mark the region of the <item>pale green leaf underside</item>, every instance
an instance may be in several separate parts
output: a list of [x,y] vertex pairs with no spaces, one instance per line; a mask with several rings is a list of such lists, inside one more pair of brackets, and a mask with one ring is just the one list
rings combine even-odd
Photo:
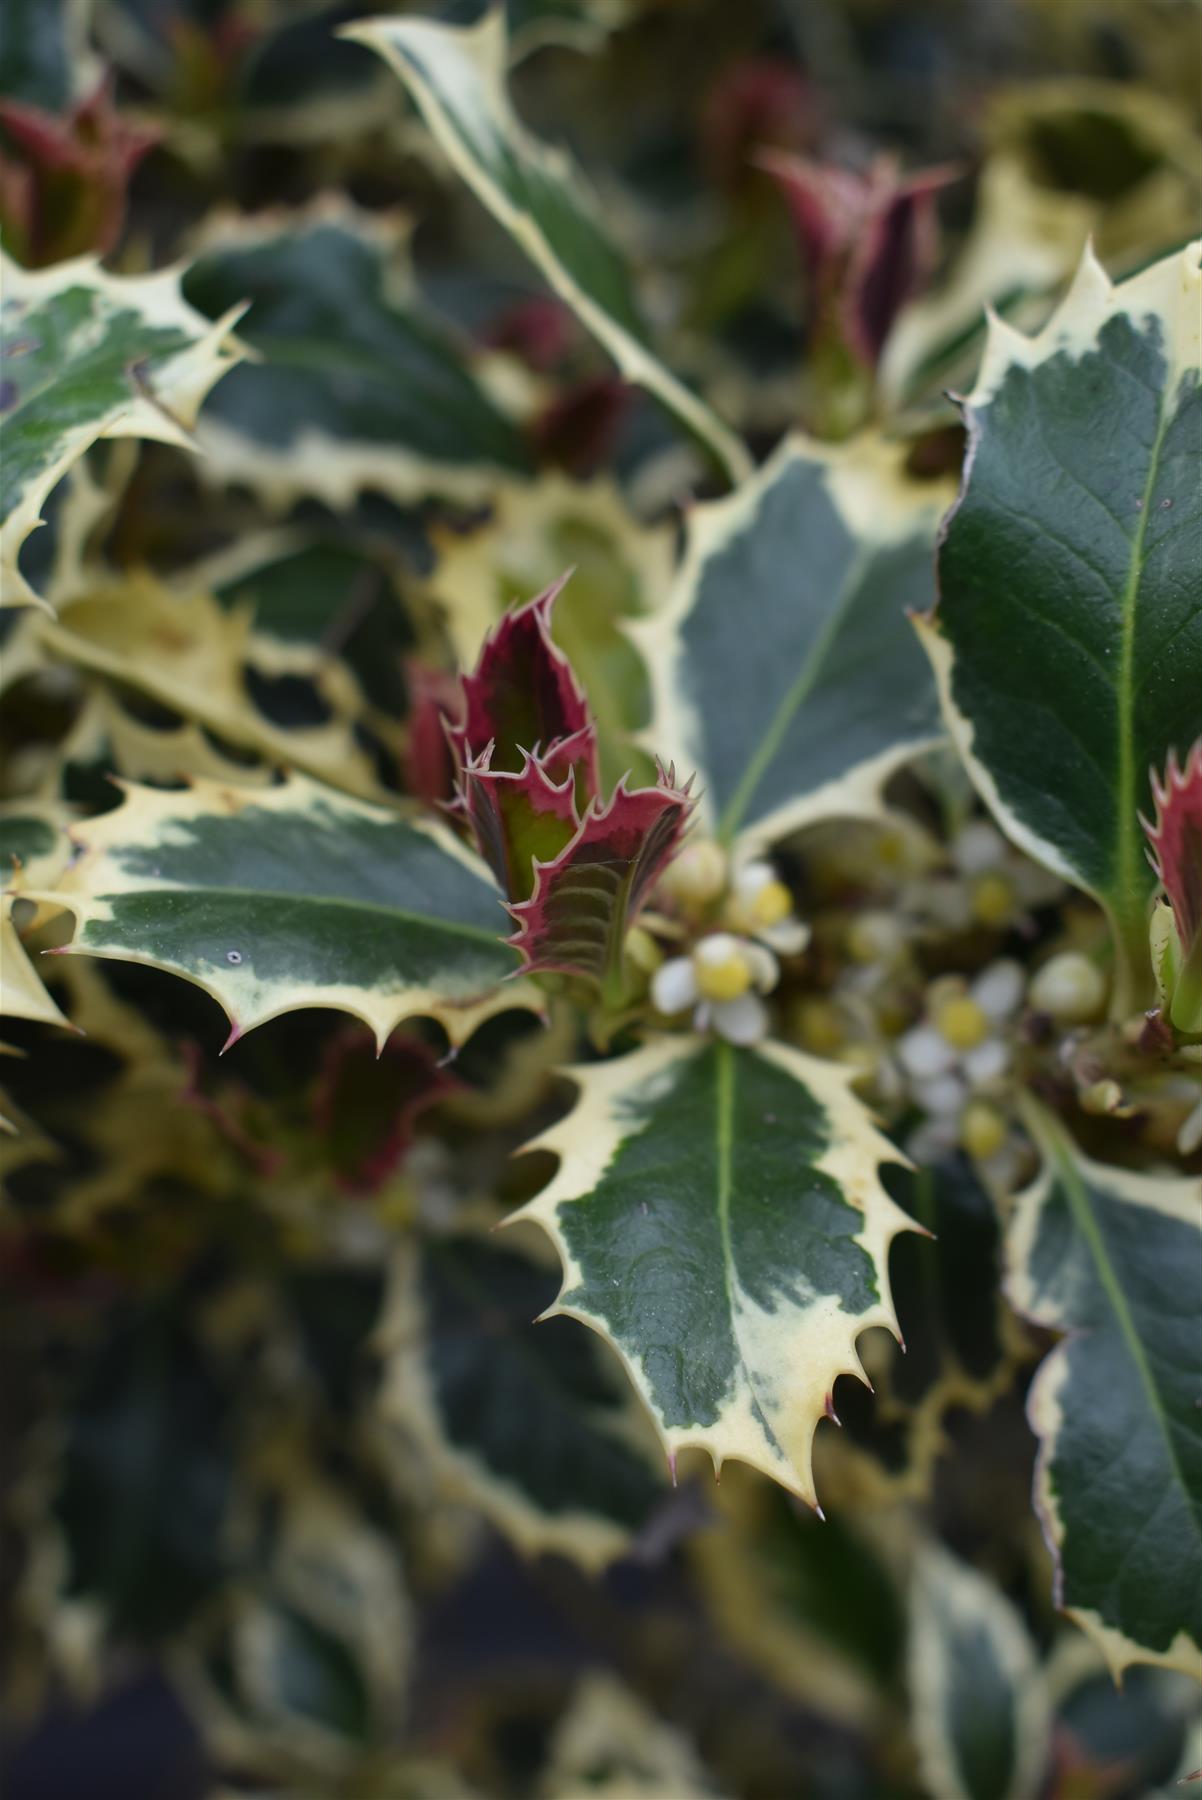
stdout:
[[906,614],[932,603],[934,531],[949,494],[942,483],[920,483],[905,477],[898,451],[871,437],[835,451],[796,438],[786,443],[755,477],[726,499],[697,507],[690,516],[687,554],[665,613],[630,630],[652,674],[653,712],[643,742],[685,772],[698,771],[702,813],[725,840],[768,841],[819,817],[879,815],[881,784],[897,766],[940,735],[936,690]]
[[189,444],[188,432],[209,389],[237,358],[229,336],[238,308],[213,324],[183,302],[178,271],[128,279],[107,274],[93,258],[84,258],[30,272],[3,258],[3,358],[0,364],[0,426],[5,440],[0,476],[0,575],[4,604],[32,604],[39,599],[17,567],[21,545],[38,523],[46,495],[91,443],[102,437],[139,436]]
[[122,806],[78,829],[84,852],[55,893],[78,917],[73,950],[154,964],[188,977],[214,996],[230,1016],[235,1036],[283,1012],[316,1005],[338,1008],[365,1020],[382,1042],[401,1018],[431,1013],[459,1040],[483,1018],[507,1005],[532,1005],[529,989],[506,982],[517,960],[498,935],[507,925],[496,889],[481,866],[443,828],[403,819],[294,776],[278,787],[257,790],[198,780],[185,793],[130,787]]
[[621,1355],[671,1454],[688,1446],[751,1463],[814,1504],[810,1459],[813,1434],[838,1374],[861,1372],[854,1342],[868,1325],[894,1326],[886,1268],[889,1241],[910,1223],[879,1184],[878,1164],[898,1159],[852,1094],[843,1072],[776,1044],[751,1051],[687,1037],[658,1039],[628,1057],[571,1071],[582,1091],[575,1110],[536,1144],[561,1156],[560,1170],[547,1190],[514,1217],[536,1221],[552,1236],[564,1264],[564,1283],[556,1308],[598,1330]]
[[1132,955],[1142,955],[1153,876],[1146,860],[1138,813],[1151,814],[1149,770],[1163,768],[1171,748],[1183,756],[1198,733],[1202,687],[1202,486],[1198,476],[1202,431],[1202,278],[1196,244],[1115,287],[1088,253],[1069,294],[1042,332],[1030,339],[994,320],[980,378],[967,404],[972,443],[966,486],[940,548],[940,604],[922,634],[936,667],[948,722],[984,796],[1012,837],[1032,855],[1103,900]]
[[504,12],[499,7],[470,29],[448,27],[427,20],[380,18],[349,26],[343,34],[376,50],[400,76],[451,164],[616,361],[623,375],[655,395],[709,451],[732,480],[740,478],[751,467],[745,448],[734,435],[649,349],[629,272],[602,229],[598,208],[567,155],[531,135],[513,111],[506,89],[507,44]]
[[1009,1298],[1020,1313],[1067,1336],[1041,1367],[1031,1390],[1028,1414],[1041,1443],[1035,1497],[1058,1564],[1057,1599],[1098,1641],[1116,1672],[1131,1661],[1157,1662],[1202,1676],[1202,1336],[1198,1328],[1197,1272],[1202,1263],[1202,1201],[1195,1181],[1145,1176],[1082,1158],[1054,1120],[1032,1108],[1030,1118],[1045,1159],[1043,1174],[1018,1201],[1007,1244]]

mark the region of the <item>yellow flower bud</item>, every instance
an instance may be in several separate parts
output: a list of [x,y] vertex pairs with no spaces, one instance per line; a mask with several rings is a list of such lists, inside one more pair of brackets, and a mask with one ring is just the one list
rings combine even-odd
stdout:
[[693,965],[699,993],[703,998],[712,1002],[725,1002],[739,998],[750,989],[752,978],[751,968],[736,939],[725,933],[719,933],[702,940],[694,952]]
[[1095,1018],[1101,1009],[1106,995],[1106,980],[1100,969],[1080,952],[1068,951],[1055,955],[1038,970],[1030,985],[1029,998],[1035,1008],[1064,1023],[1080,1023]]
[[774,879],[759,889],[752,902],[749,910],[756,924],[760,926],[769,927],[780,923],[790,915],[793,903],[791,893],[782,881]]
[[996,1108],[981,1100],[972,1100],[965,1107],[960,1117],[959,1130],[961,1144],[970,1157],[978,1161],[987,1160],[1001,1150],[1006,1138],[1006,1122]]
[[990,1022],[982,1008],[966,994],[942,1000],[933,1015],[932,1023],[943,1038],[957,1050],[965,1051],[973,1049],[983,1042],[989,1034]]
[[1015,894],[1012,886],[1002,875],[995,873],[985,873],[973,884],[971,896],[971,909],[974,918],[981,924],[1000,927],[1009,923],[1015,916]]
[[640,926],[636,925],[628,931],[625,942],[625,953],[632,966],[646,975],[652,975],[660,966],[664,959],[663,952],[650,933]]

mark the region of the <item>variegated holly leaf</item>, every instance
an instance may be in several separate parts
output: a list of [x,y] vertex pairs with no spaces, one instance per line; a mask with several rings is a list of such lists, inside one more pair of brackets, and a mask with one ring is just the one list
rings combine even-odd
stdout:
[[1044,1790],[1050,1747],[1050,1721],[1035,1648],[1019,1614],[994,1583],[931,1543],[916,1557],[910,1599],[909,1685],[914,1735],[925,1790],[941,1800],[1035,1800]]
[[[365,706],[354,677],[330,655],[255,636],[247,609],[225,609],[212,595],[197,589],[175,593],[146,573],[121,581],[93,581],[82,595],[58,598],[58,616],[39,624],[39,638],[53,656],[135,690],[186,718],[194,718],[226,743],[249,749],[368,799],[383,794],[370,757],[354,737],[354,727]],[[269,695],[273,683],[301,685],[307,703],[296,725],[279,724],[256,703],[256,690]],[[171,771],[177,776],[192,772],[186,765]]]
[[[602,985],[621,982],[622,949],[626,933],[677,848],[692,807],[687,787],[678,788],[671,770],[654,787],[631,790],[621,781],[607,805],[594,801],[585,812],[577,831],[552,860],[535,862],[532,892],[509,907],[518,929],[511,940],[528,970],[577,976]],[[549,814],[542,814],[535,822],[545,835]]]
[[1032,1105],[1027,1118],[1045,1159],[1041,1176],[1018,1200],[1007,1240],[1007,1293],[1020,1315],[1067,1336],[1040,1367],[1029,1396],[1029,1418],[1040,1442],[1034,1498],[1057,1563],[1057,1604],[1097,1640],[1116,1675],[1130,1662],[1159,1663],[1197,1675],[1202,1669],[1202,1346],[1197,1327],[1196,1272],[1202,1262],[1202,1210],[1196,1181],[1147,1175],[1094,1163],[1079,1153],[1057,1122]]
[[0,812],[0,885],[9,890],[0,895],[0,1015],[63,1025],[69,1022],[44,986],[43,980],[26,950],[12,916],[14,901],[24,889],[42,887],[58,879],[71,851],[55,808],[16,803]]
[[932,554],[937,521],[948,496],[941,484],[921,483],[905,475],[903,452],[870,438],[833,450],[793,438],[754,477],[728,498],[696,507],[690,516],[687,554],[665,611],[629,628],[649,667],[653,691],[652,720],[642,740],[659,755],[698,772],[702,813],[722,840],[762,843],[824,816],[879,816],[881,784],[898,766],[940,735],[934,684],[911,644],[907,609],[922,608],[933,595]]
[[813,1434],[840,1373],[860,1373],[855,1340],[871,1324],[895,1328],[886,1267],[889,1242],[910,1223],[881,1187],[877,1166],[899,1158],[852,1094],[845,1072],[777,1044],[741,1051],[723,1042],[680,1037],[656,1040],[627,1057],[569,1071],[581,1089],[577,1107],[532,1146],[559,1154],[561,1167],[546,1190],[513,1217],[539,1223],[555,1241],[564,1266],[564,1284],[551,1313],[566,1313],[599,1331],[620,1354],[672,1457],[691,1445],[708,1451],[717,1469],[729,1457],[749,1462],[816,1505],[810,1462]]
[[939,556],[940,599],[921,632],[938,676],[946,721],[981,793],[1008,834],[1035,859],[1097,896],[1114,924],[1121,958],[1115,1005],[1121,1010],[1150,997],[1146,918],[1154,879],[1144,855],[1138,814],[1150,812],[1149,772],[1196,737],[1202,676],[1202,604],[1195,575],[1202,557],[1202,487],[1197,478],[1197,442],[1202,420],[1202,277],[1197,244],[1115,287],[1088,252],[1066,300],[1034,339],[994,321],[980,377],[965,406],[971,439],[965,488],[946,529]]
[[579,830],[580,822],[575,800],[575,779],[570,767],[557,781],[540,760],[526,754],[521,770],[493,769],[487,752],[483,757],[469,761],[458,780],[461,803],[479,850],[501,888],[511,901],[519,903],[529,900],[537,878],[535,863],[554,864]]
[[361,488],[371,487],[402,503],[437,495],[473,502],[486,496],[500,474],[523,474],[531,467],[522,434],[475,378],[466,349],[422,309],[407,277],[406,229],[394,218],[372,219],[343,204],[326,203],[290,219],[278,215],[218,221],[184,279],[189,302],[211,317],[239,301],[250,302],[241,334],[261,358],[243,365],[206,410],[200,435],[211,457],[204,473],[215,480],[245,484],[279,504],[312,494],[333,506],[347,505]]
[[625,1383],[595,1340],[566,1321],[533,1322],[554,1295],[556,1281],[545,1263],[477,1237],[429,1238],[401,1273],[380,1341],[387,1361],[382,1416],[405,1433],[397,1452],[401,1469],[412,1454],[411,1439],[426,1453],[446,1491],[479,1509],[528,1552],[554,1550],[596,1567],[620,1554],[664,1492],[664,1470],[653,1462],[656,1447]]
[[139,278],[111,276],[92,258],[83,258],[39,271],[26,271],[4,258],[2,299],[3,357],[0,367],[0,413],[5,441],[0,497],[0,576],[6,605],[33,604],[39,598],[17,566],[21,546],[38,523],[48,493],[88,446],[101,437],[146,437],[189,446],[197,411],[212,386],[238,358],[230,334],[240,309],[235,306],[212,324],[182,298],[178,270]]
[[605,236],[597,206],[567,154],[540,141],[522,124],[510,104],[506,84],[508,49],[504,13],[497,8],[466,30],[419,19],[378,18],[347,27],[344,34],[378,52],[401,77],[446,158],[618,364],[623,377],[653,393],[705,447],[731,479],[739,479],[750,467],[746,449],[724,424],[658,358],[649,346],[629,269]]
[[295,776],[273,789],[243,789],[204,780],[178,793],[130,786],[119,808],[76,828],[82,852],[53,896],[78,919],[71,951],[153,964],[192,980],[219,1001],[232,1022],[231,1040],[271,1017],[302,1007],[329,1006],[358,1016],[384,1042],[395,1025],[412,1014],[431,1014],[459,1041],[483,1019],[507,1006],[533,1004],[529,991],[506,982],[516,960],[497,932],[505,917],[487,871],[441,826],[388,814]]

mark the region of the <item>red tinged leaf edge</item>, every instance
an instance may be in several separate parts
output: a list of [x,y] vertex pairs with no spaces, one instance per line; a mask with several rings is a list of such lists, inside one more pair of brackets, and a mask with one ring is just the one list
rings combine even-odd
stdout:
[[[570,575],[570,570],[534,599],[506,613],[486,638],[475,670],[462,681],[463,700],[460,720],[449,728],[451,743],[461,769],[492,744],[492,761],[499,770],[522,771],[524,754],[549,754],[560,740],[578,738],[592,726],[586,699],[566,654],[552,641],[550,625],[553,606]],[[586,740],[588,797],[596,794],[598,783],[595,736]]]
[[1149,844],[1148,855],[1172,907],[1177,935],[1184,950],[1188,951],[1202,930],[1202,738],[1197,739],[1181,767],[1175,750],[1170,753],[1162,780],[1154,769],[1151,773],[1151,785],[1156,814],[1154,824],[1140,816]]
[[[552,766],[526,751],[520,771],[491,769],[492,744],[465,765],[459,778],[458,791],[463,813],[472,829],[477,848],[509,902],[529,898],[535,882],[535,857],[533,851],[523,853],[523,839],[539,830],[537,820],[545,821],[543,829],[566,845],[581,827],[576,800],[575,758],[570,749],[581,735],[556,748]],[[526,813],[523,831],[522,810]]]
[[630,791],[622,780],[605,808],[593,801],[572,839],[552,862],[536,862],[534,890],[528,900],[508,907],[519,929],[508,941],[523,956],[523,973],[562,973],[601,983],[615,965],[625,933],[676,850],[693,804],[688,785],[677,787],[674,769],[661,770],[656,787]]

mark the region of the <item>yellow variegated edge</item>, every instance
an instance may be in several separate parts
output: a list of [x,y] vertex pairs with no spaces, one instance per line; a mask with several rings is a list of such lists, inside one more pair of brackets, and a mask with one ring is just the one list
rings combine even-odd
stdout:
[[[540,591],[563,572],[563,567],[549,568],[546,531],[567,520],[580,520],[608,535],[635,576],[653,612],[670,589],[674,556],[674,531],[669,524],[645,525],[635,518],[615,483],[603,477],[583,485],[554,470],[532,485],[508,481],[498,485],[492,496],[492,517],[473,533],[435,531],[433,539],[439,561],[425,585],[442,607],[455,653],[463,667],[473,667],[487,631],[495,624],[504,604]],[[498,593],[498,578],[503,571],[519,585],[511,595]]]
[[376,1334],[375,1344],[386,1365],[377,1408],[385,1423],[396,1422],[406,1435],[396,1463],[403,1475],[412,1442],[424,1454],[443,1493],[487,1517],[527,1557],[554,1552],[593,1572],[599,1571],[629,1549],[632,1534],[597,1514],[571,1510],[553,1513],[540,1509],[518,1485],[504,1479],[451,1441],[442,1427],[422,1349],[427,1329],[419,1289],[419,1275],[416,1257],[396,1258],[386,1315]]
[[[1063,1154],[1063,1135],[1041,1107],[1028,1099],[1022,1104],[1023,1118],[1045,1157],[1044,1167],[1033,1183],[1016,1197],[1005,1239],[1004,1291],[1017,1312],[1030,1316],[1041,1311],[1028,1272],[1044,1203],[1056,1183],[1056,1156]],[[1065,1535],[1050,1478],[1050,1452],[1057,1439],[1063,1414],[1060,1398],[1069,1367],[1059,1345],[1046,1356],[1036,1373],[1028,1393],[1027,1417],[1039,1443],[1035,1468],[1035,1502],[1044,1535],[1059,1570],[1057,1550]],[[1127,1666],[1142,1663],[1176,1670],[1202,1680],[1202,1659],[1197,1645],[1182,1630],[1167,1650],[1160,1653],[1140,1645],[1089,1609],[1061,1605],[1061,1610],[1087,1633],[1100,1650],[1116,1684]],[[1096,1164],[1072,1146],[1074,1163],[1090,1178],[1113,1193],[1117,1176],[1121,1176],[1123,1190],[1143,1205],[1176,1220],[1197,1224],[1200,1204],[1197,1181],[1153,1176]]]
[[[531,981],[507,980],[479,1001],[458,1006],[448,1004],[436,989],[408,989],[401,997],[376,998],[353,986],[289,984],[281,1000],[235,1020],[216,985],[184,971],[173,971],[211,996],[230,1020],[236,1037],[286,1013],[312,1006],[347,1013],[363,1022],[374,1034],[381,1050],[395,1026],[411,1016],[430,1016],[443,1026],[453,1044],[461,1044],[488,1018],[511,1008],[542,1012],[545,1000]],[[78,825],[73,834],[82,851],[55,889],[30,896],[73,913],[77,933],[88,921],[112,916],[103,896],[92,891],[93,872],[111,845],[135,842],[141,850],[154,845],[163,826],[185,818],[209,816],[214,810],[213,789],[225,787],[227,803],[238,792],[234,786],[197,779],[187,790],[164,790],[123,783],[124,799],[121,806]],[[257,807],[284,810],[297,805],[298,792],[321,796],[322,785],[295,773],[278,786],[247,788],[247,796]],[[479,878],[481,865],[442,823],[397,813],[398,817]],[[161,966],[151,954],[80,945],[76,940],[57,953]],[[336,794],[338,806],[382,819],[388,814],[345,794]],[[137,892],[142,884],[128,879],[114,866],[105,893]]]
[[[854,1074],[782,1044],[767,1041],[756,1050],[811,1092],[825,1109],[831,1125],[831,1146],[813,1166],[836,1181],[844,1198],[864,1211],[864,1227],[854,1240],[871,1259],[880,1287],[880,1303],[857,1317],[843,1311],[834,1297],[818,1300],[790,1327],[782,1322],[783,1309],[770,1314],[742,1296],[736,1334],[744,1360],[770,1361],[785,1391],[789,1417],[773,1417],[773,1431],[783,1447],[779,1457],[769,1453],[744,1391],[711,1427],[665,1427],[658,1418],[649,1383],[639,1360],[630,1357],[595,1315],[556,1300],[543,1316],[569,1315],[598,1333],[619,1357],[653,1421],[671,1463],[681,1450],[698,1449],[709,1454],[717,1476],[728,1459],[749,1463],[817,1509],[812,1469],[812,1443],[835,1380],[844,1373],[867,1380],[855,1345],[861,1333],[879,1325],[900,1337],[889,1286],[888,1255],[892,1239],[903,1230],[921,1229],[889,1196],[878,1178],[880,1165],[907,1161],[879,1132],[853,1090]],[[620,1099],[632,1091],[649,1098],[680,1061],[705,1049],[705,1040],[686,1036],[652,1038],[638,1051],[607,1063],[568,1067],[561,1071],[580,1090],[576,1107],[562,1120],[522,1148],[555,1153],[561,1163],[548,1188],[503,1221],[507,1227],[524,1220],[538,1224],[553,1241],[563,1268],[561,1295],[577,1285],[583,1276],[558,1225],[560,1207],[589,1197],[626,1135]]]
[[[830,491],[851,533],[884,548],[908,538],[925,516],[933,526],[955,495],[954,481],[919,482],[905,475],[906,446],[873,435],[828,445],[795,433],[784,439],[764,465],[729,495],[693,506],[687,515],[687,546],[666,604],[653,617],[628,621],[624,627],[646,664],[652,689],[652,722],[635,740],[649,753],[686,771],[699,770],[698,815],[712,829],[715,823],[706,795],[701,733],[675,671],[680,628],[691,610],[700,575],[707,562],[746,528],[783,468],[796,457],[824,464]],[[889,821],[881,791],[895,772],[942,741],[936,737],[890,748],[850,770],[844,777],[776,810],[737,835],[735,857],[741,860],[804,826],[832,817]]]
[[21,941],[11,916],[15,896],[7,893],[0,898],[0,1015],[69,1027],[70,1023],[46,990]]
[[343,28],[339,35],[368,46],[388,63],[412,95],[433,136],[455,170],[501,222],[549,282],[614,359],[623,377],[655,394],[708,447],[732,483],[746,479],[752,467],[746,447],[712,411],[570,277],[535,222],[508,198],[479,160],[466,149],[438,95],[395,50],[391,38],[401,34],[420,46],[454,42],[473,70],[486,100],[490,121],[519,158],[531,162],[555,183],[575,191],[584,210],[593,205],[577,169],[565,153],[537,138],[519,120],[510,103],[505,79],[509,55],[504,8],[488,11],[474,27],[454,28],[423,19],[368,19]]
[[7,300],[33,305],[79,284],[105,295],[115,306],[136,310],[150,326],[193,332],[195,341],[156,370],[153,390],[141,390],[131,380],[127,404],[95,425],[79,426],[66,434],[60,455],[28,485],[13,512],[0,523],[0,573],[6,605],[45,605],[17,568],[21,547],[32,531],[43,522],[40,509],[51,490],[90,445],[100,438],[141,437],[195,450],[194,426],[202,403],[217,380],[245,354],[232,332],[244,309],[236,306],[214,323],[182,299],[180,266],[147,276],[115,276],[106,271],[95,257],[82,257],[41,270],[25,270],[0,253],[0,271]]
[[[178,713],[210,728],[230,743],[244,745],[279,765],[297,767],[336,787],[366,799],[387,800],[370,758],[354,741],[346,715],[366,710],[355,677],[347,667],[305,646],[285,646],[277,640],[256,639],[248,609],[224,607],[205,590],[171,590],[147,573],[96,584],[60,604],[57,616],[38,623],[42,643],[53,655],[95,673],[131,685]],[[290,728],[274,726],[249,700],[243,686],[243,667],[249,662],[269,673],[302,673],[317,681],[334,714],[325,724]],[[98,606],[110,604],[118,637],[129,633],[141,614],[146,616],[147,629],[141,657],[106,647],[94,631],[88,636],[72,626],[73,615],[96,622]],[[155,653],[154,633],[175,625],[200,648],[195,660],[174,668],[169,653]]]
[[1015,1701],[1014,1775],[1001,1800],[1031,1800],[1040,1791],[1050,1751],[1051,1721],[1034,1646],[1017,1611],[993,1583],[933,1543],[927,1543],[915,1555],[910,1594],[910,1632],[907,1658],[913,1732],[926,1789],[941,1800],[975,1800],[954,1760],[952,1746],[941,1729],[954,1647],[943,1633],[932,1600],[932,1593],[968,1634],[979,1634],[983,1625],[1002,1669],[1011,1683]]
[[717,1791],[688,1737],[658,1717],[630,1690],[605,1669],[583,1673],[552,1737],[542,1793],[564,1800],[676,1800],[717,1800]]

